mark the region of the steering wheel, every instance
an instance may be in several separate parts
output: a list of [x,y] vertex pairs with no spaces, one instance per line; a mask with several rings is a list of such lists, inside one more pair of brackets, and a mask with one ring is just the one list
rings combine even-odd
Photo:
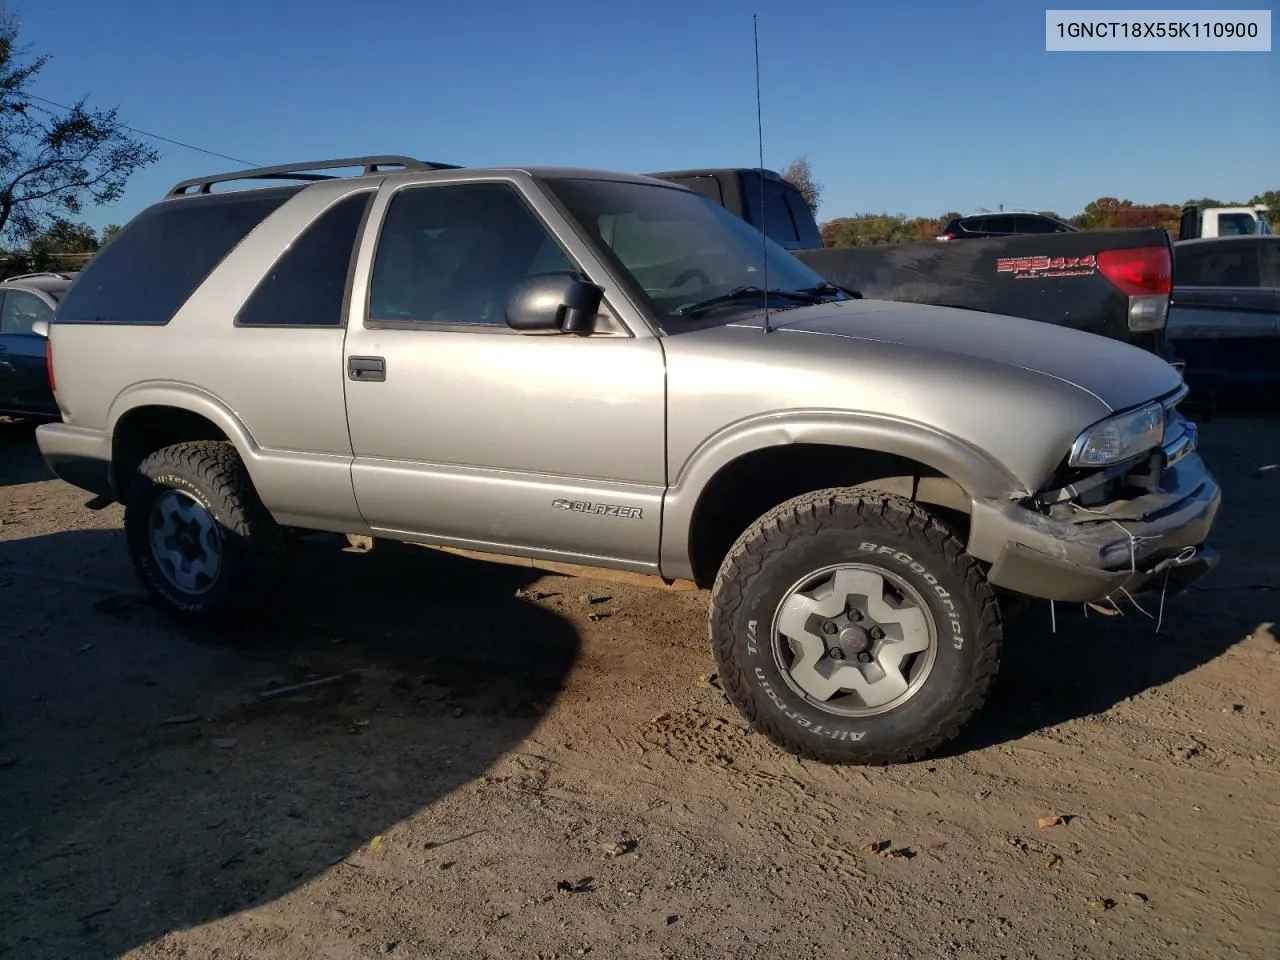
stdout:
[[690,279],[697,277],[701,278],[702,286],[709,286],[711,282],[709,277],[706,272],[699,268],[690,268],[683,272],[669,284],[670,288],[680,287]]

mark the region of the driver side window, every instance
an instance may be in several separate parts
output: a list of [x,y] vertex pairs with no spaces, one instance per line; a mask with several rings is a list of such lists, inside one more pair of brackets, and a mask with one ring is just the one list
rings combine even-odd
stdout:
[[525,278],[540,273],[578,270],[514,187],[503,183],[469,183],[411,187],[398,191],[390,201],[379,238],[372,271],[368,320],[374,322],[506,326],[505,308],[513,287]]

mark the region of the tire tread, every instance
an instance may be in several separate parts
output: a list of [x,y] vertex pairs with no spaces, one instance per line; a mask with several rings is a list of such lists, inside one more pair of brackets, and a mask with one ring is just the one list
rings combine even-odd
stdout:
[[229,441],[184,441],[161,448],[144,459],[137,468],[134,481],[144,488],[155,477],[170,473],[181,476],[206,490],[223,526],[234,536],[233,580],[217,610],[194,618],[165,604],[169,611],[183,620],[215,623],[247,611],[282,572],[290,552],[284,530],[277,524],[258,497],[239,453]]
[[[812,491],[778,505],[760,517],[737,538],[723,562],[712,585],[708,626],[726,694],[755,730],[786,751],[818,762],[878,765],[922,759],[956,737],[986,701],[999,670],[1003,641],[1003,624],[998,603],[978,562],[965,552],[963,541],[952,529],[913,500],[857,486]],[[745,585],[761,572],[768,549],[786,548],[811,534],[811,529],[850,512],[859,519],[882,525],[908,539],[923,538],[961,575],[970,597],[979,599],[976,640],[982,653],[974,665],[968,689],[943,719],[902,747],[891,751],[867,751],[850,760],[847,752],[787,736],[770,715],[758,709],[740,659],[733,654],[735,639],[732,625],[746,602]]]

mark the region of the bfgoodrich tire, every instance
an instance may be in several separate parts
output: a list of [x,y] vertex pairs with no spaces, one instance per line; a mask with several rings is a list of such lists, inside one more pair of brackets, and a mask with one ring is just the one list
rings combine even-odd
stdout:
[[198,441],[168,446],[150,455],[138,466],[126,502],[124,524],[129,551],[138,576],[155,602],[172,617],[191,626],[216,626],[246,613],[268,593],[281,574],[287,550],[283,532],[259,501],[236,449],[226,442]]
[[826,763],[883,764],[923,758],[957,735],[984,703],[999,667],[1003,630],[997,602],[980,569],[952,531],[918,505],[902,498],[853,487],[804,494],[771,510],[741,535],[722,564],[711,594],[710,632],[716,660],[727,695],[756,730],[787,751]]

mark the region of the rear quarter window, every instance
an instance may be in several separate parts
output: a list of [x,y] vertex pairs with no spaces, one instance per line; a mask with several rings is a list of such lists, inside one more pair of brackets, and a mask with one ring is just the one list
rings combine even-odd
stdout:
[[770,238],[782,244],[793,243],[799,240],[799,234],[788,203],[785,187],[770,182],[766,182],[763,230]]
[[696,176],[692,177],[684,177],[672,178],[671,181],[701,194],[719,204],[724,205],[724,197],[719,180],[712,176]]
[[343,325],[343,309],[355,241],[373,193],[364,190],[339,200],[323,212],[293,241],[246,301],[236,318],[237,325],[245,326],[331,327]]
[[85,266],[60,305],[57,315],[58,324],[166,324],[211,271],[242,239],[300,188],[288,188],[170,200],[156,204],[139,214]]

